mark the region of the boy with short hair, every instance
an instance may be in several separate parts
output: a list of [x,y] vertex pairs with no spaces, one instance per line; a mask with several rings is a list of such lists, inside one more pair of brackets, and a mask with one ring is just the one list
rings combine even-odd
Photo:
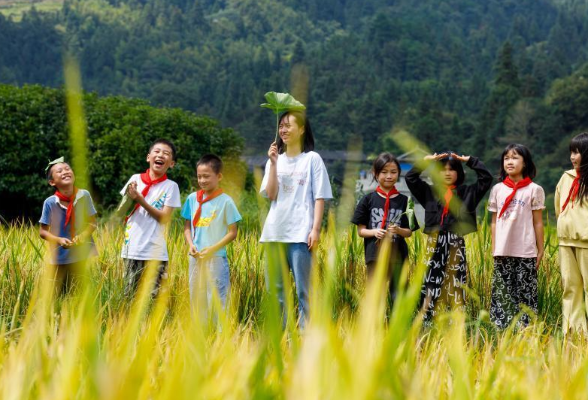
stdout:
[[145,268],[157,268],[154,287],[151,292],[152,297],[156,297],[163,280],[167,278],[167,265],[169,260],[165,235],[165,228],[170,219],[174,209],[181,207],[180,192],[178,186],[175,182],[167,178],[167,171],[175,165],[176,157],[176,149],[172,142],[164,139],[157,139],[151,145],[146,160],[149,164],[149,168],[143,173],[133,175],[121,191],[121,195],[126,195],[135,202],[134,207],[125,219],[125,235],[121,253],[125,266],[124,278],[125,282],[125,293],[126,297],[132,297],[137,289]]
[[219,188],[219,184],[222,179],[222,161],[217,155],[209,154],[204,156],[198,161],[196,170],[198,183],[201,190],[190,194],[184,204],[181,215],[185,220],[184,236],[189,247],[189,284],[191,305],[195,305],[196,295],[202,296],[206,295],[206,303],[211,304],[212,288],[207,284],[205,274],[209,274],[215,285],[223,308],[226,307],[230,285],[229,274],[229,267],[225,246],[237,237],[237,227],[236,223],[242,219],[232,198]]
[[77,284],[81,274],[84,273],[86,261],[95,250],[92,234],[96,228],[96,212],[89,192],[75,187],[75,175],[69,164],[65,162],[63,156],[49,163],[46,169],[48,184],[56,188],[55,194],[49,197],[44,201],[42,214],[40,220],[40,236],[50,243],[52,276],[54,280],[56,293],[64,294],[70,290],[71,286]]

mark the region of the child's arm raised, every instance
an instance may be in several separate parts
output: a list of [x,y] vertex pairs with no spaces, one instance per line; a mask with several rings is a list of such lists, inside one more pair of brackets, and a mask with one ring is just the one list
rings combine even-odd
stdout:
[[206,247],[200,250],[199,255],[200,258],[207,258],[211,257],[220,249],[225,246],[232,241],[237,237],[238,230],[237,223],[232,224],[228,225],[228,230],[226,235],[218,242],[212,246]]
[[487,192],[491,187],[493,182],[493,178],[491,173],[481,161],[477,157],[471,156],[459,155],[452,153],[453,157],[463,162],[476,173],[477,177],[477,182],[469,186],[474,192],[475,196],[475,201],[476,205],[478,204]]
[[131,199],[135,201],[149,213],[154,219],[160,223],[167,223],[171,218],[174,208],[169,206],[164,206],[161,211],[157,209],[149,204],[138,190],[136,185],[129,184],[127,188],[127,193]]
[[70,239],[62,237],[57,236],[52,234],[49,229],[49,226],[44,224],[40,224],[40,236],[45,240],[51,243],[54,243],[62,247],[66,248],[71,247],[74,243]]
[[533,223],[535,234],[537,250],[538,254],[537,255],[537,262],[536,267],[538,268],[543,258],[544,252],[544,235],[543,216],[542,209],[532,211],[533,215]]
[[268,151],[268,155],[270,160],[270,165],[268,179],[266,189],[267,194],[269,199],[272,201],[276,200],[278,193],[277,165],[278,151],[277,146],[275,142],[273,142],[270,147]]
[[[431,190],[430,186],[426,182],[422,180],[420,176],[423,171],[419,165],[415,164],[411,170],[406,174],[405,179],[406,184],[412,194],[420,204],[424,206],[427,201],[427,197],[431,195]],[[437,161],[446,156],[446,153],[428,155],[424,156],[423,160],[427,162],[433,161]]]

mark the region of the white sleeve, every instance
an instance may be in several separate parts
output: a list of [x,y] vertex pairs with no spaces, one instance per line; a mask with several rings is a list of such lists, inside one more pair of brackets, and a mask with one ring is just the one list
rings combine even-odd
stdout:
[[164,206],[167,206],[175,208],[180,208],[181,206],[181,202],[180,191],[178,186],[176,182],[171,182],[173,183],[170,188],[170,195],[165,201]]
[[312,160],[311,166],[312,170],[311,172],[313,201],[317,199],[333,199],[332,191],[328,174],[326,167],[320,155],[316,154],[315,155]]
[[270,161],[269,159],[266,164],[264,174],[260,188],[259,194],[263,197],[268,199],[268,195],[266,189],[269,177]]

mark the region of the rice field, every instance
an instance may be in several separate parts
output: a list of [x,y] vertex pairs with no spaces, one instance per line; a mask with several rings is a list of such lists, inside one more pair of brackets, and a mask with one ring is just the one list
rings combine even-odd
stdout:
[[556,240],[551,226],[546,227],[546,260],[539,273],[539,313],[528,328],[495,332],[488,318],[492,267],[489,226],[483,222],[478,232],[467,237],[469,280],[467,312],[441,316],[433,329],[422,328],[420,317],[415,312],[423,273],[424,235],[417,233],[409,240],[411,257],[403,275],[410,283],[399,295],[392,310],[387,308],[383,270],[366,286],[362,242],[352,227],[337,228],[332,209],[314,260],[311,320],[304,331],[298,331],[293,318],[295,303],[291,296],[288,304],[289,322],[283,329],[276,299],[265,290],[263,249],[258,242],[258,223],[246,218],[236,241],[227,248],[231,267],[231,299],[226,314],[215,300],[208,318],[192,313],[189,305],[187,250],[183,242],[181,221],[175,220],[169,230],[170,269],[166,290],[153,302],[143,286],[134,301],[123,298],[123,270],[119,252],[123,230],[119,221],[103,220],[94,236],[99,253],[88,270],[84,287],[77,293],[52,302],[52,290],[45,273],[45,246],[34,226],[28,224],[0,225],[0,334],[3,338],[0,354],[0,396],[5,399],[125,399],[190,398],[220,399],[275,398],[295,399],[496,398],[572,399],[586,397],[588,368],[587,345],[585,337],[563,337],[560,330],[561,289]]

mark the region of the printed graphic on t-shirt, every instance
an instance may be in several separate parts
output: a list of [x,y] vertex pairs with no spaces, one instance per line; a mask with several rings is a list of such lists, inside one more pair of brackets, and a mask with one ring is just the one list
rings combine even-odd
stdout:
[[[509,206],[505,211],[502,217],[502,218],[510,220],[511,219],[516,219],[518,212],[521,208],[525,207],[526,203],[524,200],[513,198]],[[501,210],[504,205],[505,201],[502,201],[499,208]]]
[[158,210],[162,210],[166,201],[168,197],[168,196],[167,192],[160,192],[156,198],[156,200],[152,202],[152,204],[151,205]]
[[306,183],[306,173],[302,171],[297,172],[297,171],[286,173],[278,173],[278,179],[283,189],[284,193],[294,193],[296,190],[296,186],[304,186]]
[[[381,208],[373,208],[371,211],[370,225],[370,229],[377,228],[381,227],[384,215],[384,210]],[[396,209],[390,209],[388,214],[387,221],[387,225],[391,222],[396,220],[399,222],[400,218],[399,218],[402,213],[402,210]]]
[[215,208],[212,213],[209,217],[204,217],[200,218],[196,225],[197,228],[204,227],[209,227],[214,220],[216,219],[217,215],[217,211]]
[[129,243],[130,239],[130,231],[131,227],[130,223],[127,223],[125,227],[124,242],[125,245]]

